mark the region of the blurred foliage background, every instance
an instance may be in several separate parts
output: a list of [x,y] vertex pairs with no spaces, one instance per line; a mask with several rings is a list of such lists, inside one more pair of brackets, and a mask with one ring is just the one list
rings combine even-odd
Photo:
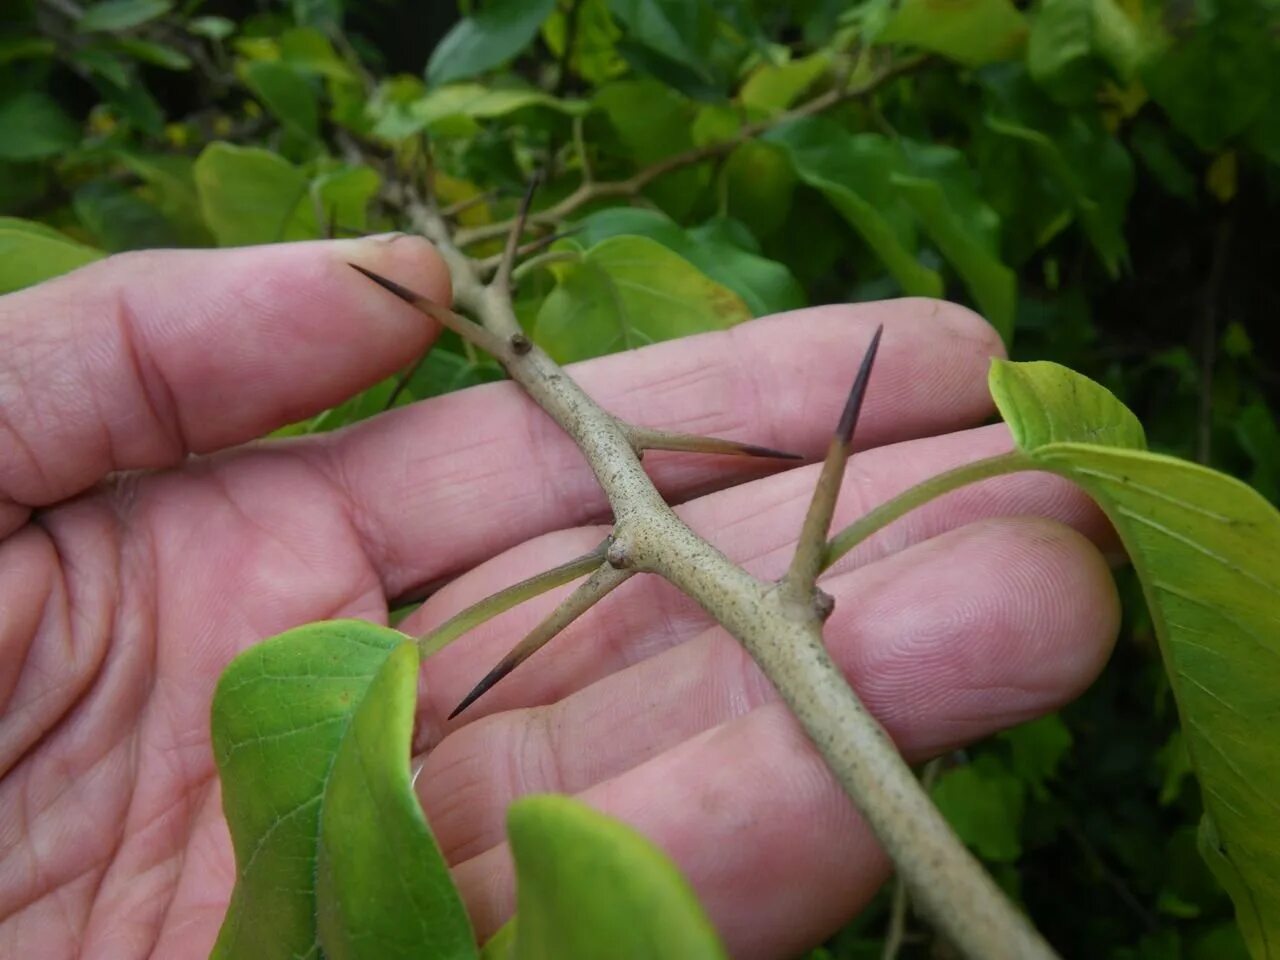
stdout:
[[[518,312],[534,337],[560,360],[578,359],[805,305],[924,294],[970,303],[999,328],[1016,359],[1056,359],[1103,382],[1144,419],[1152,448],[1209,463],[1280,499],[1280,343],[1276,224],[1280,182],[1280,11],[1277,0],[498,0],[424,5],[401,0],[5,0],[0,26],[0,293],[16,289],[117,251],[160,246],[236,245],[406,228],[415,197],[452,209],[478,257],[499,249],[485,227],[509,218],[533,173],[546,175],[534,210],[565,210],[560,233],[520,270]],[[1065,955],[1131,960],[1214,960],[1244,955],[1228,904],[1194,849],[1199,802],[1137,584],[1121,573],[1127,617],[1115,660],[1093,690],[1067,710],[945,759],[931,771],[935,796],[965,838]],[[290,431],[328,430],[395,405],[502,376],[496,365],[448,338],[415,368]],[[887,946],[892,890],[812,958],[947,957],[949,952],[908,915],[903,936]]]

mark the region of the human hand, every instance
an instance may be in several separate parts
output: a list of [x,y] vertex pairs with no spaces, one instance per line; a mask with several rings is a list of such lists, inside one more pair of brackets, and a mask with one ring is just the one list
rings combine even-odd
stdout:
[[[512,383],[491,384],[398,410],[332,435],[235,446],[333,404],[412,360],[437,332],[420,314],[345,267],[350,260],[447,302],[448,275],[425,241],[399,238],[197,252],[150,252],[117,257],[0,301],[0,955],[59,958],[205,957],[213,944],[235,876],[209,744],[209,704],[219,672],[244,647],[298,624],[342,616],[386,622],[387,598],[453,576],[402,628],[417,634],[486,594],[592,548],[602,539],[608,507],[574,446]],[[567,791],[635,825],[669,851],[691,880],[735,957],[786,957],[828,935],[872,895],[889,868],[865,826],[746,654],[688,600],[654,577],[635,577],[453,723],[443,719],[468,689],[563,593],[545,594],[467,635],[425,663],[417,745],[428,752],[416,788],[483,937],[512,910],[511,870],[502,842],[505,806],[526,791]],[[855,687],[912,760],[920,760],[1054,708],[1079,693],[1103,665],[1118,624],[1116,593],[1097,545],[1111,545],[1104,520],[1073,487],[1042,474],[1003,477],[936,500],[848,555],[822,583],[838,600],[825,636]],[[821,456],[861,350],[877,322],[887,326],[837,513],[836,528],[916,481],[1009,447],[1003,426],[973,427],[991,413],[984,373],[1000,342],[983,322],[961,308],[930,301],[819,308],[578,365],[573,374],[606,408],[638,424],[731,437]],[[653,477],[691,525],[757,576],[782,573],[816,476],[816,465],[775,474],[760,463],[662,452],[645,458]]]

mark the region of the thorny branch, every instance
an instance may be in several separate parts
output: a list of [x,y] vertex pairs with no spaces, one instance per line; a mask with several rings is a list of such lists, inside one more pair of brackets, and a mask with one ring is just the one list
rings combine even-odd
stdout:
[[[780,453],[717,440],[665,434],[621,421],[601,408],[542,350],[523,333],[513,309],[510,283],[525,224],[553,225],[592,198],[632,194],[665,173],[701,161],[763,131],[764,124],[746,126],[737,140],[670,157],[620,183],[586,182],[559,204],[530,215],[527,204],[510,224],[455,231],[432,202],[410,200],[408,214],[413,227],[435,243],[449,267],[456,306],[474,321],[381,277],[372,279],[495,357],[533,400],[566,431],[581,451],[613,508],[614,526],[601,560],[599,551],[504,592],[459,616],[477,623],[521,600],[589,571],[594,571],[479,684],[455,711],[456,715],[543,643],[630,576],[641,572],[661,576],[689,595],[746,648],[772,682],[895,863],[920,912],[932,919],[942,934],[971,958],[1054,958],[1052,950],[1003,894],[946,824],[881,726],[862,704],[826,650],[821,631],[832,602],[814,583],[818,573],[867,529],[833,547],[826,542],[832,509],[874,356],[875,341],[869,347],[829,454],[790,572],[777,584],[755,578],[686,526],[663,499],[640,464],[643,449],[657,447],[770,456]],[[894,65],[857,89],[838,87],[795,109],[786,117],[811,114],[870,90],[920,63],[919,58]],[[507,233],[506,252],[491,281],[486,264],[464,254],[463,245]],[[437,649],[443,638],[422,638],[425,647]],[[458,623],[439,628],[457,634]]]

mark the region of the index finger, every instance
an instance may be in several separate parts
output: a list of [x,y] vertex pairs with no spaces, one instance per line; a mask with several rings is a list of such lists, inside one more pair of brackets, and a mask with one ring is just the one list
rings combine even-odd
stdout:
[[20,523],[30,508],[54,503],[89,487],[112,470],[168,467],[190,453],[206,452],[242,442],[337,403],[406,363],[434,338],[437,326],[406,305],[397,303],[346,266],[350,260],[416,285],[441,302],[449,299],[449,278],[443,262],[426,240],[397,236],[210,251],[147,251],[116,256],[47,283],[0,298],[0,537]]

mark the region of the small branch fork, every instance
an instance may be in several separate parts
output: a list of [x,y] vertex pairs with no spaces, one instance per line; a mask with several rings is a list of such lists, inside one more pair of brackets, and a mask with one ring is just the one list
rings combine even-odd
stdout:
[[[877,528],[858,524],[828,543],[829,526],[882,331],[877,330],[866,351],[830,447],[789,570],[777,584],[756,579],[691,530],[669,507],[641,466],[642,452],[653,449],[792,459],[795,455],[734,441],[669,433],[624,423],[601,408],[521,330],[512,305],[512,282],[526,224],[552,224],[582,204],[584,190],[603,197],[642,187],[661,174],[709,157],[700,150],[667,159],[625,184],[587,183],[555,207],[530,215],[531,192],[506,230],[506,248],[489,281],[487,265],[464,254],[460,245],[499,235],[491,227],[453,233],[445,217],[429,203],[409,201],[412,226],[435,243],[450,270],[456,306],[474,320],[362,268],[360,272],[497,359],[537,405],[561,426],[580,449],[613,508],[613,534],[594,551],[480,602],[419,639],[424,655],[436,651],[463,632],[527,599],[584,575],[588,576],[478,683],[450,716],[458,715],[579,616],[637,573],[658,574],[695,600],[751,653],[888,852],[919,910],[970,959],[1048,960],[1056,955],[1004,895],[950,829],[880,725],[864,707],[825,648],[821,630],[834,602],[815,583],[820,572]],[[914,59],[885,70],[876,81],[855,90],[836,89],[791,112],[805,115],[860,94],[922,62]],[[1004,459],[991,468],[953,471],[952,484],[930,490],[934,496],[962,483],[1027,466],[1023,461]],[[878,512],[889,521],[901,513],[888,504]],[[898,499],[915,504],[911,492]],[[748,127],[742,138],[761,132]]]

